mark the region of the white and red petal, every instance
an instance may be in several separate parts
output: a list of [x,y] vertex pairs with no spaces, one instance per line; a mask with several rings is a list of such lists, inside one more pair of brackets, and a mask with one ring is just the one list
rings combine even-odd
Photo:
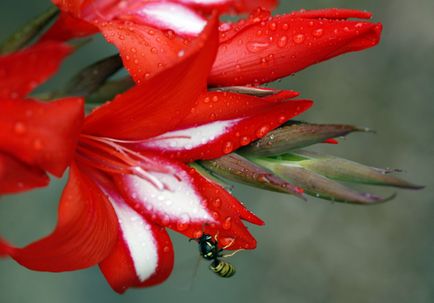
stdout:
[[47,42],[39,43],[23,50],[8,55],[0,56],[0,98],[10,98],[15,99],[24,97],[40,84],[44,82],[57,71],[64,58],[72,52],[72,47],[60,42],[52,42]]
[[16,193],[32,189],[38,187],[42,187],[48,185],[49,181],[49,178],[46,173],[42,170],[38,168],[27,165],[16,159],[7,154],[0,152],[0,194],[5,194]]
[[279,97],[274,97],[273,102],[259,98],[251,96],[215,92],[206,94],[188,116],[178,125],[176,130],[168,132],[156,137],[137,143],[133,148],[137,150],[158,152],[173,158],[186,162],[202,159],[213,159],[229,153],[265,135],[288,120],[306,110],[313,104],[308,100],[274,101]]
[[150,222],[130,207],[117,192],[113,190],[113,186],[106,186],[99,184],[107,195],[117,215],[119,224],[119,235],[118,240],[114,248],[110,254],[104,261],[100,263],[100,268],[112,288],[119,293],[122,293],[130,287],[140,287],[151,286],[162,282],[167,279],[173,269],[174,257],[173,249],[170,238],[165,229]]
[[8,255],[24,266],[33,270],[57,272],[83,269],[98,264],[108,256],[117,240],[117,220],[113,209],[106,197],[89,177],[82,173],[74,163],[71,167],[70,176],[61,198],[58,214],[58,223],[52,234],[23,248],[16,248],[0,239],[0,255]]
[[118,188],[128,203],[135,209],[155,223],[159,225],[168,227],[191,238],[197,238],[204,231],[214,234],[219,233],[221,239],[229,238],[235,240],[229,249],[246,248],[255,248],[256,242],[240,219],[243,219],[255,224],[262,224],[263,222],[248,210],[221,187],[206,180],[193,169],[184,164],[155,156],[150,154],[149,158],[152,162],[152,167],[166,169],[165,173],[148,171],[157,182],[151,182],[147,179],[134,175],[122,175],[115,178]]
[[158,2],[148,2],[130,11],[132,13],[121,16],[121,19],[133,21],[136,25],[143,24],[153,26],[153,27],[165,30],[171,30],[180,35],[197,36],[201,33],[206,25],[207,20],[193,10],[181,4],[167,1],[160,1]]
[[60,177],[73,158],[74,153],[84,116],[83,100],[80,98],[66,98],[48,103],[37,102],[39,101],[17,99],[17,100],[8,99],[0,100],[0,150],[10,154],[29,165],[38,167]]

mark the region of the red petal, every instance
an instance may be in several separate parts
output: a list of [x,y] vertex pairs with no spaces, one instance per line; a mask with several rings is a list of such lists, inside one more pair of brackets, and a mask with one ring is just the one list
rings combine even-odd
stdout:
[[48,185],[49,179],[45,172],[37,168],[29,166],[8,155],[4,153],[0,152],[0,194],[12,193],[16,193],[24,191],[29,190],[36,187],[42,187]]
[[106,39],[117,46],[119,50],[125,66],[135,81],[139,83],[152,77],[159,72],[172,65],[179,60],[178,54],[187,48],[191,43],[190,38],[183,38],[177,35],[172,31],[162,31],[146,25],[132,25],[127,21],[116,20],[100,25],[100,28]]
[[102,261],[110,252],[117,239],[117,222],[115,213],[104,195],[88,177],[78,170],[77,166],[72,164],[68,183],[65,188],[60,202],[58,214],[58,223],[54,232],[50,235],[23,248],[14,248],[3,243],[3,250],[8,250],[9,255],[22,265],[33,270],[57,272],[81,269],[92,266]]
[[44,82],[57,71],[64,58],[71,53],[72,49],[70,46],[59,42],[42,42],[21,51],[0,57],[0,98],[17,98],[24,97],[40,84]]
[[105,190],[116,212],[119,222],[119,238],[114,248],[111,253],[100,265],[101,270],[113,289],[119,293],[123,293],[128,287],[143,287],[155,285],[160,283],[167,279],[173,269],[174,257],[173,248],[169,236],[164,228],[155,225],[147,221],[140,215],[126,204],[122,198],[113,190]]
[[190,110],[200,93],[204,91],[206,86],[206,79],[214,59],[217,41],[217,32],[215,20],[206,28],[202,37],[198,38],[186,52],[185,59],[156,75],[142,84],[135,87],[114,99],[111,103],[103,105],[86,118],[84,129],[86,133],[114,138],[127,139],[142,139],[160,134],[174,127]]
[[182,161],[188,162],[200,159],[213,159],[229,153],[265,135],[271,130],[306,110],[313,104],[309,100],[298,100],[283,102],[271,102],[251,96],[215,92],[203,95],[199,103],[192,111],[179,125],[175,130],[147,140],[135,146],[135,150],[146,150],[164,154]]
[[73,157],[84,114],[83,101],[81,98],[67,98],[48,103],[43,103],[31,100],[4,100],[0,101],[0,112],[2,113],[0,117],[0,150],[7,152],[24,162],[30,165],[39,167],[57,176],[61,176]]
[[76,18],[69,14],[65,13],[61,13],[59,17],[56,21],[42,37],[41,36],[41,41],[53,40],[58,41],[66,41],[74,38],[85,37],[96,33],[100,30],[97,27],[81,19]]
[[231,26],[227,25],[228,30],[221,33],[221,43],[216,60],[209,79],[209,84],[225,86],[234,85],[257,84],[268,82],[290,75],[309,66],[347,52],[362,50],[374,46],[379,42],[382,26],[378,23],[329,19],[320,18],[321,16],[330,17],[367,17],[370,13],[344,10],[323,10],[318,11],[289,14],[270,18],[267,13],[261,12],[251,17],[246,21]]
[[255,9],[259,7],[269,10],[272,10],[277,7],[278,4],[278,0],[234,0],[234,5],[237,11],[242,12],[250,12]]
[[246,248],[255,248],[256,242],[242,223],[241,218],[255,224],[262,224],[263,222],[243,206],[233,197],[222,188],[206,180],[193,169],[183,164],[154,156],[150,156],[153,168],[165,169],[164,172],[147,171],[157,183],[152,183],[140,176],[132,175],[122,175],[117,178],[118,187],[129,204],[154,223],[171,228],[191,238],[198,238],[203,231],[212,234],[219,233],[220,238],[230,238],[235,240],[229,249]]

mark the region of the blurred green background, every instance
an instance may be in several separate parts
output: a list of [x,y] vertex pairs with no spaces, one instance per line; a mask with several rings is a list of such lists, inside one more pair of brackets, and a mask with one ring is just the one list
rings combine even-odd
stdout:
[[[237,275],[230,279],[220,279],[207,270],[207,262],[201,262],[197,275],[193,275],[198,253],[196,244],[187,242],[186,238],[173,234],[177,265],[171,278],[160,286],[143,289],[131,289],[121,297],[112,291],[96,267],[76,272],[57,274],[32,272],[9,260],[0,260],[0,302],[133,302],[151,302],[155,301],[178,302],[290,302],[298,303],[323,302],[404,302],[434,302],[434,194],[433,190],[434,150],[434,0],[422,0],[413,2],[404,0],[386,1],[285,1],[280,8],[280,12],[303,8],[351,7],[373,11],[375,20],[384,23],[383,39],[380,45],[365,52],[349,54],[310,68],[280,82],[278,86],[299,90],[303,97],[315,99],[316,105],[301,118],[312,122],[349,123],[378,130],[377,134],[353,134],[336,146],[321,146],[317,149],[375,166],[404,169],[403,177],[428,187],[420,191],[400,191],[396,199],[383,205],[364,207],[332,203],[310,197],[307,204],[290,196],[257,190],[237,185],[233,193],[268,223],[264,228],[250,227],[258,241],[258,249],[239,253],[230,260],[238,269]],[[23,245],[50,232],[54,225],[58,199],[64,181],[54,181],[50,188],[15,196],[1,197],[0,210],[0,233],[17,245]],[[0,39],[4,38],[26,20],[48,8],[49,1],[3,0],[0,4]],[[114,51],[100,42],[81,49],[80,64],[92,62],[103,54]],[[63,73],[70,73],[77,69],[77,61],[71,60],[64,65]],[[387,194],[395,190],[371,188],[375,191]]]

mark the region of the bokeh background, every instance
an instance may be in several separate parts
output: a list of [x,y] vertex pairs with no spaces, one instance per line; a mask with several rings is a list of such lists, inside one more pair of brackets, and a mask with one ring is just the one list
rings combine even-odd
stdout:
[[[62,302],[66,303],[87,302],[237,302],[292,302],[296,303],[325,302],[394,302],[434,302],[434,99],[434,2],[430,0],[409,1],[403,0],[386,1],[307,0],[303,1],[282,1],[279,12],[302,8],[351,7],[372,11],[376,20],[384,23],[383,39],[379,46],[364,52],[349,54],[310,68],[280,82],[276,85],[301,91],[303,97],[315,99],[316,105],[301,118],[309,121],[330,123],[339,122],[365,126],[377,130],[377,134],[354,134],[337,146],[318,146],[320,150],[375,166],[404,169],[403,177],[428,187],[420,191],[400,191],[396,200],[378,206],[364,207],[332,203],[312,198],[306,203],[289,196],[257,190],[237,185],[233,193],[268,223],[264,228],[250,227],[258,241],[258,247],[255,251],[241,252],[230,260],[238,269],[237,275],[230,279],[220,279],[207,270],[207,262],[201,262],[196,276],[194,272],[198,253],[196,245],[173,233],[177,264],[174,273],[168,282],[156,287],[129,291],[121,297],[112,291],[96,267],[76,272],[57,274],[32,272],[9,260],[0,260],[0,302]],[[0,198],[0,233],[18,245],[23,245],[50,232],[54,225],[58,198],[65,180],[57,180],[48,188],[25,194]],[[4,38],[27,19],[45,10],[50,1],[4,0],[0,2],[0,39]],[[114,52],[100,40],[80,50],[79,64],[91,63],[103,54]],[[76,71],[78,62],[70,59],[61,71],[66,74]],[[371,188],[377,192],[389,194],[395,190]],[[52,82],[52,88],[61,82]]]

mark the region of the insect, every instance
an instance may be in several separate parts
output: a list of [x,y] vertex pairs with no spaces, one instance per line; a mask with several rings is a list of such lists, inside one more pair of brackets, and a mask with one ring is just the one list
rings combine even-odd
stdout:
[[227,262],[219,259],[223,257],[228,257],[232,256],[240,250],[238,250],[231,254],[225,255],[222,254],[225,248],[229,247],[233,242],[230,243],[220,250],[218,247],[217,235],[214,240],[211,235],[203,233],[202,236],[196,239],[190,239],[198,242],[200,255],[207,260],[212,261],[210,265],[209,264],[209,269],[218,275],[219,277],[226,278],[232,277],[236,273],[235,267],[231,264]]

